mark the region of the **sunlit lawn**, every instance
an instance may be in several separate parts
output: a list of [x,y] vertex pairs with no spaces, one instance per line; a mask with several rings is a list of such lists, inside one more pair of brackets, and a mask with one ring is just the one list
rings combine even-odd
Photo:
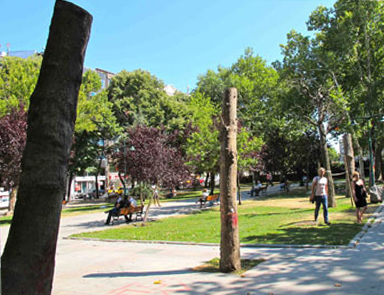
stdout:
[[[332,223],[329,227],[324,224],[321,210],[319,218],[320,224],[314,225],[314,205],[308,202],[308,196],[303,192],[295,191],[291,193],[267,197],[262,199],[243,202],[239,209],[240,243],[275,244],[311,244],[334,245],[346,245],[361,229],[362,225],[355,223],[355,209],[351,206],[350,199],[341,196],[337,197],[337,208],[330,208],[330,219]],[[175,241],[203,243],[220,243],[220,215],[219,208],[215,207],[211,210],[201,211],[191,215],[169,218],[149,223],[145,226],[128,225],[96,232],[91,232],[75,235],[79,237],[88,237],[106,239],[140,240]],[[369,205],[365,220],[374,212],[378,205]]]
[[[196,199],[202,195],[203,187],[198,187],[200,188],[185,190],[181,190],[177,192],[177,196],[176,197],[168,198],[165,197],[167,193],[170,193],[168,191],[164,191],[160,196],[160,202],[169,202],[180,201],[184,201],[192,199]],[[214,193],[218,193],[219,191],[219,189],[215,189]]]
[[61,216],[64,217],[77,216],[75,215],[88,214],[102,212],[106,211],[112,208],[114,204],[102,203],[100,204],[91,205],[83,206],[76,206],[63,209],[62,212]]

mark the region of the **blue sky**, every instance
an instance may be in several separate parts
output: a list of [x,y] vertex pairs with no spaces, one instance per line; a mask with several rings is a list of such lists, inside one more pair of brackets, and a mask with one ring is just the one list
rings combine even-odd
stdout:
[[[86,67],[103,69],[116,73],[124,69],[130,71],[140,68],[151,72],[167,84],[171,84],[180,90],[186,92],[188,85],[191,89],[195,87],[198,75],[204,74],[209,69],[216,70],[218,65],[228,67],[242,55],[246,47],[250,47],[269,63],[281,58],[279,44],[286,43],[286,34],[293,29],[306,34],[306,22],[310,13],[320,4],[330,8],[335,0],[177,0],[73,0],[72,2],[89,11],[94,17],[90,41],[88,45],[85,63]],[[46,43],[55,0],[24,1],[18,0],[0,0],[0,21],[1,27],[0,42],[2,51],[6,51],[6,44],[10,43],[10,51],[25,50],[33,50],[42,51]]]

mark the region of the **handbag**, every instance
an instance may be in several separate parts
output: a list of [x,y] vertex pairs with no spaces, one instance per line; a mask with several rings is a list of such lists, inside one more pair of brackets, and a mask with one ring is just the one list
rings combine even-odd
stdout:
[[309,199],[310,202],[313,203],[314,203],[315,199],[315,195],[312,193],[311,192]]

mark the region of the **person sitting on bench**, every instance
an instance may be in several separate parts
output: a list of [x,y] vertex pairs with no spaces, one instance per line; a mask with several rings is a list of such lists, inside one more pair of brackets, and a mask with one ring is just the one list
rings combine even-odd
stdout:
[[203,203],[205,203],[209,195],[209,193],[207,189],[204,189],[202,193],[202,195],[196,202],[196,203],[200,202],[200,208],[202,208]]
[[[120,210],[120,208],[127,207],[129,207],[131,203],[130,202],[129,200],[126,201],[121,198],[123,197],[119,197],[116,202],[114,208],[111,209],[108,213],[108,215],[105,225],[109,225],[112,217],[113,215],[117,215],[118,217]],[[128,217],[126,216],[124,216],[127,222],[129,222],[130,221]]]
[[[137,201],[131,196],[129,196],[127,201],[129,205],[128,206],[128,207],[132,206],[133,207],[137,207]],[[126,221],[128,222],[131,222],[132,220],[132,213],[130,213],[129,216],[128,220],[126,217]]]
[[255,196],[259,196],[259,192],[261,187],[262,187],[262,185],[260,181],[258,181],[256,186],[255,189]]

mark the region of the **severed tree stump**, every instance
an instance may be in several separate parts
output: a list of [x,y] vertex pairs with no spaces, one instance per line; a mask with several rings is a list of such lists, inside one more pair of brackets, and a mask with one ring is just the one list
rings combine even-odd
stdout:
[[221,214],[221,219],[220,270],[223,272],[229,272],[241,269],[239,236],[238,215],[236,200],[237,182],[237,88],[230,88],[225,91],[222,109],[221,147],[220,168],[220,194],[221,202],[220,206]]

